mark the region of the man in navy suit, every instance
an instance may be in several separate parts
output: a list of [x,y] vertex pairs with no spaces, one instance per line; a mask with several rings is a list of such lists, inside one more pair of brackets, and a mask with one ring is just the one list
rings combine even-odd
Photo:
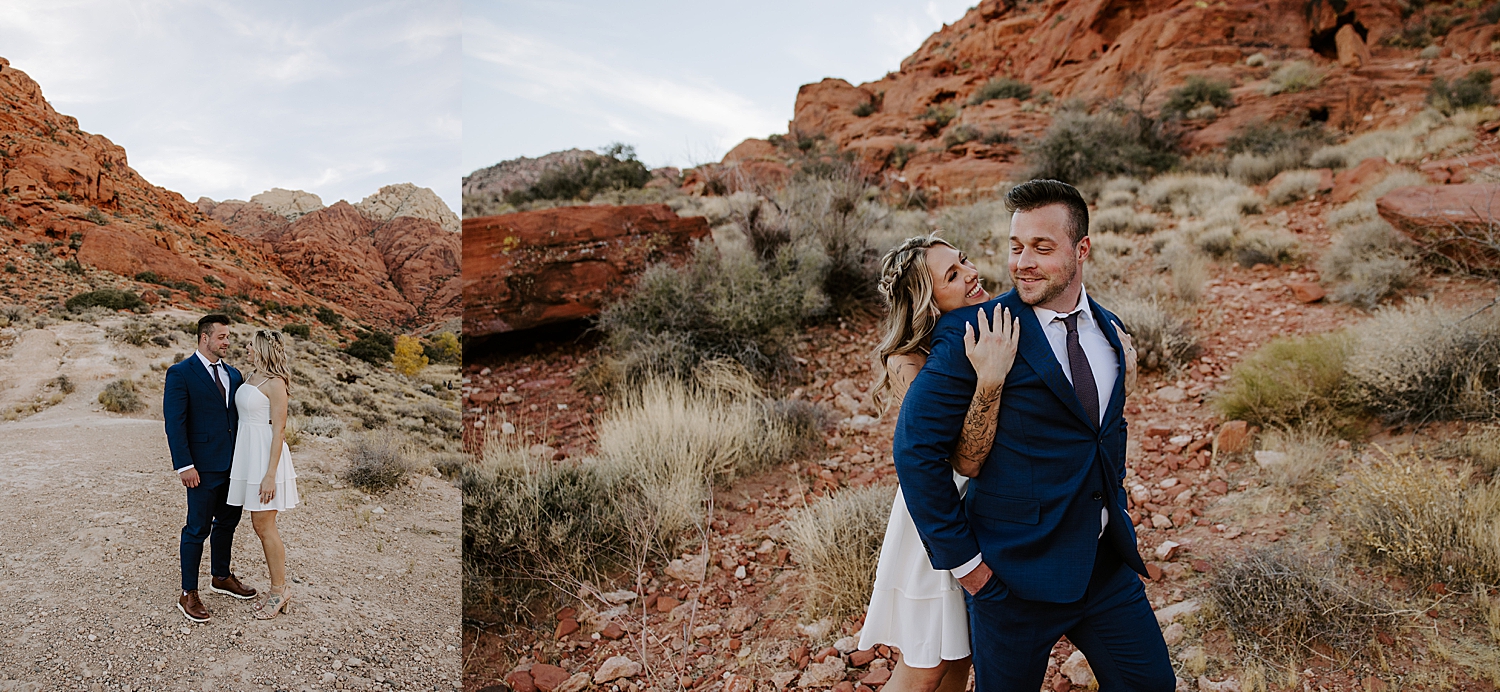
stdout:
[[[1176,686],[1168,652],[1138,574],[1145,575],[1124,493],[1126,425],[1123,415],[1125,358],[1134,358],[1133,347],[1122,345],[1119,319],[1085,294],[1081,267],[1089,256],[1088,207],[1075,187],[1057,181],[1034,180],[1015,187],[1005,198],[1012,215],[1009,270],[1017,288],[986,303],[950,311],[939,320],[931,338],[931,354],[905,396],[895,431],[894,460],[909,509],[935,569],[950,569],[966,591],[977,692],[1037,691],[1042,683],[1051,649],[1064,634],[1086,656],[1103,691],[1171,692]],[[1004,381],[996,436],[989,457],[961,500],[947,458],[953,453],[977,379],[964,348],[966,323],[974,323],[981,308],[995,321],[1003,306],[1021,321],[1018,355]]]
[[187,491],[188,516],[180,539],[181,589],[177,608],[192,622],[207,622],[211,615],[198,596],[198,581],[204,541],[211,538],[211,590],[242,599],[254,598],[256,590],[245,587],[229,570],[233,535],[241,516],[241,507],[226,504],[238,418],[233,395],[244,379],[239,372],[222,361],[229,349],[230,321],[226,315],[209,314],[198,322],[198,344],[194,354],[167,369],[163,405],[166,433],[174,467]]

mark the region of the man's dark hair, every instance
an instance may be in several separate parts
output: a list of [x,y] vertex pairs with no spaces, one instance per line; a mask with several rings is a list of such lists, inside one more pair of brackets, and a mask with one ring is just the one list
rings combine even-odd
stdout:
[[1005,208],[1011,212],[1025,212],[1059,203],[1066,207],[1071,225],[1069,233],[1072,244],[1076,246],[1088,234],[1089,216],[1087,205],[1079,191],[1073,186],[1064,182],[1048,179],[1034,179],[1016,186],[1007,193],[1005,199]]
[[198,321],[197,335],[200,339],[206,333],[210,333],[212,329],[211,325],[216,324],[222,324],[227,327],[233,323],[227,315],[221,314],[207,314]]

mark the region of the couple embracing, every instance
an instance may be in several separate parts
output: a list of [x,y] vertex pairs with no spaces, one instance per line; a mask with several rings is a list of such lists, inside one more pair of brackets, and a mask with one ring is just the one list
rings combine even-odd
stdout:
[[255,606],[255,618],[268,620],[289,609],[291,599],[285,588],[285,549],[276,526],[277,512],[295,507],[299,501],[289,449],[284,440],[290,388],[288,358],[282,332],[263,329],[255,331],[248,349],[252,378],[248,379],[224,361],[230,350],[230,318],[214,313],[200,319],[197,327],[198,345],[193,354],[167,369],[163,405],[166,433],[174,468],[187,491],[187,520],[180,537],[181,593],[176,606],[190,622],[207,622],[212,616],[197,592],[204,540],[211,541],[211,591],[240,599],[254,599],[257,591],[243,584],[229,569],[234,533],[244,510],[250,510],[255,533],[260,537],[270,574],[270,594]]
[[885,368],[876,389],[900,405],[892,451],[900,483],[884,542],[859,648],[890,644],[903,655],[884,692],[963,692],[972,662],[976,692],[1037,691],[1044,678],[1051,650],[1063,635],[1086,656],[1102,691],[1169,692],[1176,678],[1140,577],[1145,574],[1123,489],[1126,441],[1124,398],[1134,386],[1137,354],[1119,319],[1085,294],[1082,267],[1090,252],[1087,205],[1075,187],[1054,180],[1033,180],[1013,188],[1005,198],[1012,216],[1008,268],[1016,288],[992,300],[981,285],[977,270],[960,251],[934,236],[911,238],[885,256],[880,287],[890,307],[879,352]]

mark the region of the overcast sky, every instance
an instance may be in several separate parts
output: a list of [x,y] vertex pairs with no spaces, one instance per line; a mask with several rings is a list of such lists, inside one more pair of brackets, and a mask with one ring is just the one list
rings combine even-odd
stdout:
[[181,193],[191,202],[201,196],[244,199],[272,187],[308,190],[330,204],[340,199],[356,202],[387,184],[407,182],[434,189],[455,212],[460,208],[462,124],[460,111],[461,9],[458,0],[255,0],[0,0],[0,55],[35,79],[56,111],[77,117],[83,130],[105,136],[126,149],[130,164],[152,183]]
[[946,22],[956,22],[974,2],[970,0],[768,0],[761,2],[503,0],[488,2],[468,0],[463,7],[463,167],[465,174],[503,160],[572,148],[597,149],[616,141],[634,145],[648,166],[683,166],[717,160],[743,138],[786,132],[799,85],[837,76],[855,84],[881,78]]

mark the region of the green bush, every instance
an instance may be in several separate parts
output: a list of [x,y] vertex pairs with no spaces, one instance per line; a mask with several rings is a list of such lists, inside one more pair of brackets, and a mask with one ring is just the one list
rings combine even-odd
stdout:
[[916,145],[908,143],[900,143],[895,145],[889,157],[888,162],[890,166],[898,170],[904,169],[906,164],[917,150]]
[[924,121],[929,132],[934,134],[947,126],[957,115],[958,111],[957,107],[951,104],[941,106],[933,105],[917,117],[918,119]]
[[109,222],[108,218],[96,207],[91,207],[89,211],[86,213],[85,218],[99,225],[107,225]]
[[1226,82],[1208,79],[1200,75],[1190,75],[1183,86],[1172,91],[1162,109],[1163,114],[1183,115],[1204,104],[1211,105],[1217,108],[1228,108],[1234,105],[1230,91],[1231,85]]
[[1343,404],[1345,381],[1345,365],[1353,351],[1354,339],[1344,331],[1314,336],[1277,338],[1250,354],[1233,369],[1229,381],[1213,403],[1225,419],[1240,419],[1266,428],[1275,427],[1287,428],[1307,423],[1349,428],[1350,413]]
[[971,125],[965,124],[961,124],[948,131],[944,136],[943,141],[945,148],[952,148],[968,142],[980,139],[984,135],[979,129]]
[[282,332],[300,339],[306,340],[311,337],[311,333],[309,325],[305,324],[285,324],[281,329]]
[[1317,69],[1310,61],[1299,60],[1286,63],[1277,68],[1270,76],[1266,92],[1269,96],[1280,93],[1295,93],[1316,87],[1320,84],[1324,76],[1323,72]]
[[317,319],[322,323],[336,329],[341,326],[343,317],[331,308],[325,306],[321,306],[317,308],[315,315]]
[[598,323],[616,356],[620,376],[630,382],[652,373],[684,376],[701,361],[724,358],[736,361],[755,372],[764,373],[786,367],[791,356],[785,348],[794,332],[803,322],[824,312],[828,303],[821,289],[828,265],[827,257],[805,242],[782,247],[771,260],[761,261],[749,253],[721,254],[710,245],[699,245],[690,261],[678,269],[664,264],[646,269],[629,297],[603,310]]
[[861,118],[867,117],[875,113],[878,109],[876,105],[873,101],[867,101],[855,106],[853,110],[853,114]]
[[1057,114],[1047,132],[1027,150],[1032,169],[1029,177],[1057,179],[1077,185],[1096,178],[1125,175],[1141,178],[1149,178],[1176,165],[1180,159],[1179,139],[1157,120],[1137,113],[1104,112],[1092,114],[1077,110],[1066,110]]
[[344,350],[347,354],[373,364],[390,361],[395,351],[395,340],[393,335],[380,331],[370,331],[358,335],[355,341],[351,342]]
[[147,304],[135,293],[118,289],[101,289],[74,295],[65,301],[65,308],[73,313],[92,307],[101,307],[111,310],[142,310],[148,308]]
[[1494,105],[1496,101],[1491,88],[1492,74],[1488,69],[1478,68],[1451,82],[1440,76],[1433,78],[1427,98],[1429,104],[1446,114],[1467,108]]
[[449,331],[443,331],[432,335],[423,345],[423,352],[428,358],[431,363],[448,363],[457,364],[461,363],[462,349],[458,336]]
[[525,188],[508,193],[505,199],[507,203],[517,206],[537,200],[587,200],[604,191],[642,188],[650,179],[650,171],[637,159],[633,147],[616,143],[607,148],[601,156],[586,158],[575,164],[554,166],[543,172],[537,182]]
[[133,381],[126,378],[119,378],[108,383],[98,396],[98,400],[106,410],[117,413],[129,413],[139,410],[144,407],[144,403],[139,398]]
[[1010,98],[1015,98],[1022,101],[1029,99],[1033,93],[1030,85],[1010,77],[1006,77],[992,80],[978,88],[973,94],[969,102],[972,105],[977,105],[993,99]]

